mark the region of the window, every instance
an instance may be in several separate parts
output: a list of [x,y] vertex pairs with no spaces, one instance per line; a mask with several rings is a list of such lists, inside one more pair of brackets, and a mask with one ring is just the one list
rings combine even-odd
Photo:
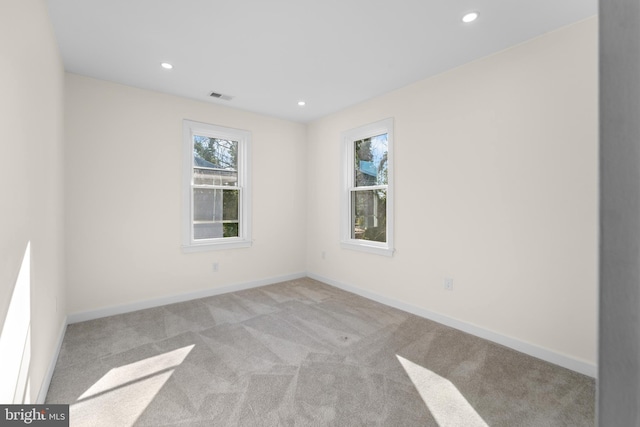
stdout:
[[188,252],[221,248],[246,247],[251,245],[250,222],[250,199],[249,176],[250,132],[184,120],[183,125],[183,231],[183,251]]
[[357,128],[343,133],[343,161],[344,165],[342,207],[342,246],[346,248],[366,251],[389,256],[393,255],[393,195],[392,176],[393,119],[388,119]]

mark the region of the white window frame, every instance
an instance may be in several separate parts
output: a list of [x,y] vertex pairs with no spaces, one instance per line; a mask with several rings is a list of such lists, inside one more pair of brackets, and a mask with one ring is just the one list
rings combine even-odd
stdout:
[[[393,118],[388,118],[343,132],[341,136],[342,142],[342,160],[343,166],[341,204],[341,248],[356,250],[387,256],[392,256],[394,252],[394,214],[393,155],[394,127]],[[387,185],[367,188],[379,188],[386,187],[387,192],[386,219],[386,242],[379,242],[352,238],[352,199],[351,195],[355,188],[354,158],[355,154],[354,142],[387,133],[388,147],[388,154]]]
[[[250,163],[251,133],[247,131],[193,121],[184,119],[183,126],[182,219],[182,252],[195,252],[211,250],[248,247],[252,245],[251,234],[251,194]],[[194,185],[193,181],[194,159],[193,151],[194,135],[237,141],[238,145],[238,182],[239,196],[238,217],[239,237],[228,237],[194,240],[193,235],[193,191]]]

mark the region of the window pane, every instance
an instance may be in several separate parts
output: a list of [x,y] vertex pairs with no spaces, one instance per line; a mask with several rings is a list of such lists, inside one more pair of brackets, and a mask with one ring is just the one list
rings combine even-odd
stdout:
[[222,190],[224,194],[223,195],[223,202],[222,219],[225,221],[238,221],[238,208],[239,190]]
[[214,185],[237,186],[238,174],[237,167],[238,141],[226,140],[195,135],[193,142],[194,168],[194,185]]
[[196,240],[239,236],[238,217],[238,212],[239,190],[207,189],[197,188],[193,190],[193,215],[194,239]]
[[357,239],[368,240],[380,242],[386,242],[386,204],[387,192],[383,188],[382,190],[352,191],[351,197],[352,205],[352,238]]
[[384,134],[361,140],[354,141],[355,156],[354,154],[355,187],[379,185],[384,185],[388,184],[387,174],[388,168],[388,134]]

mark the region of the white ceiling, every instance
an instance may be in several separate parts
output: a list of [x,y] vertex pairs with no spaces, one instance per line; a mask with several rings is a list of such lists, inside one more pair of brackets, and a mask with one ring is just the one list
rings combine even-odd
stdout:
[[[597,14],[597,0],[170,0],[48,0],[49,10],[66,69],[70,72],[302,122],[308,122],[346,107],[436,74],[593,15]],[[471,24],[462,24],[461,17],[467,11],[479,11],[479,18]],[[231,101],[215,100],[207,95],[212,91],[233,96]],[[160,63],[165,61],[174,64],[172,71],[161,68]],[[306,100],[307,106],[298,107],[298,100]]]

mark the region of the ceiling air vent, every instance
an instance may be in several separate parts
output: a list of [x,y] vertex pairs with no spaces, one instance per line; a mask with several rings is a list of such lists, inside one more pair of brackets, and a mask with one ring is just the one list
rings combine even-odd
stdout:
[[234,98],[231,96],[222,94],[215,92],[211,92],[210,95],[211,97],[228,101],[232,100]]

